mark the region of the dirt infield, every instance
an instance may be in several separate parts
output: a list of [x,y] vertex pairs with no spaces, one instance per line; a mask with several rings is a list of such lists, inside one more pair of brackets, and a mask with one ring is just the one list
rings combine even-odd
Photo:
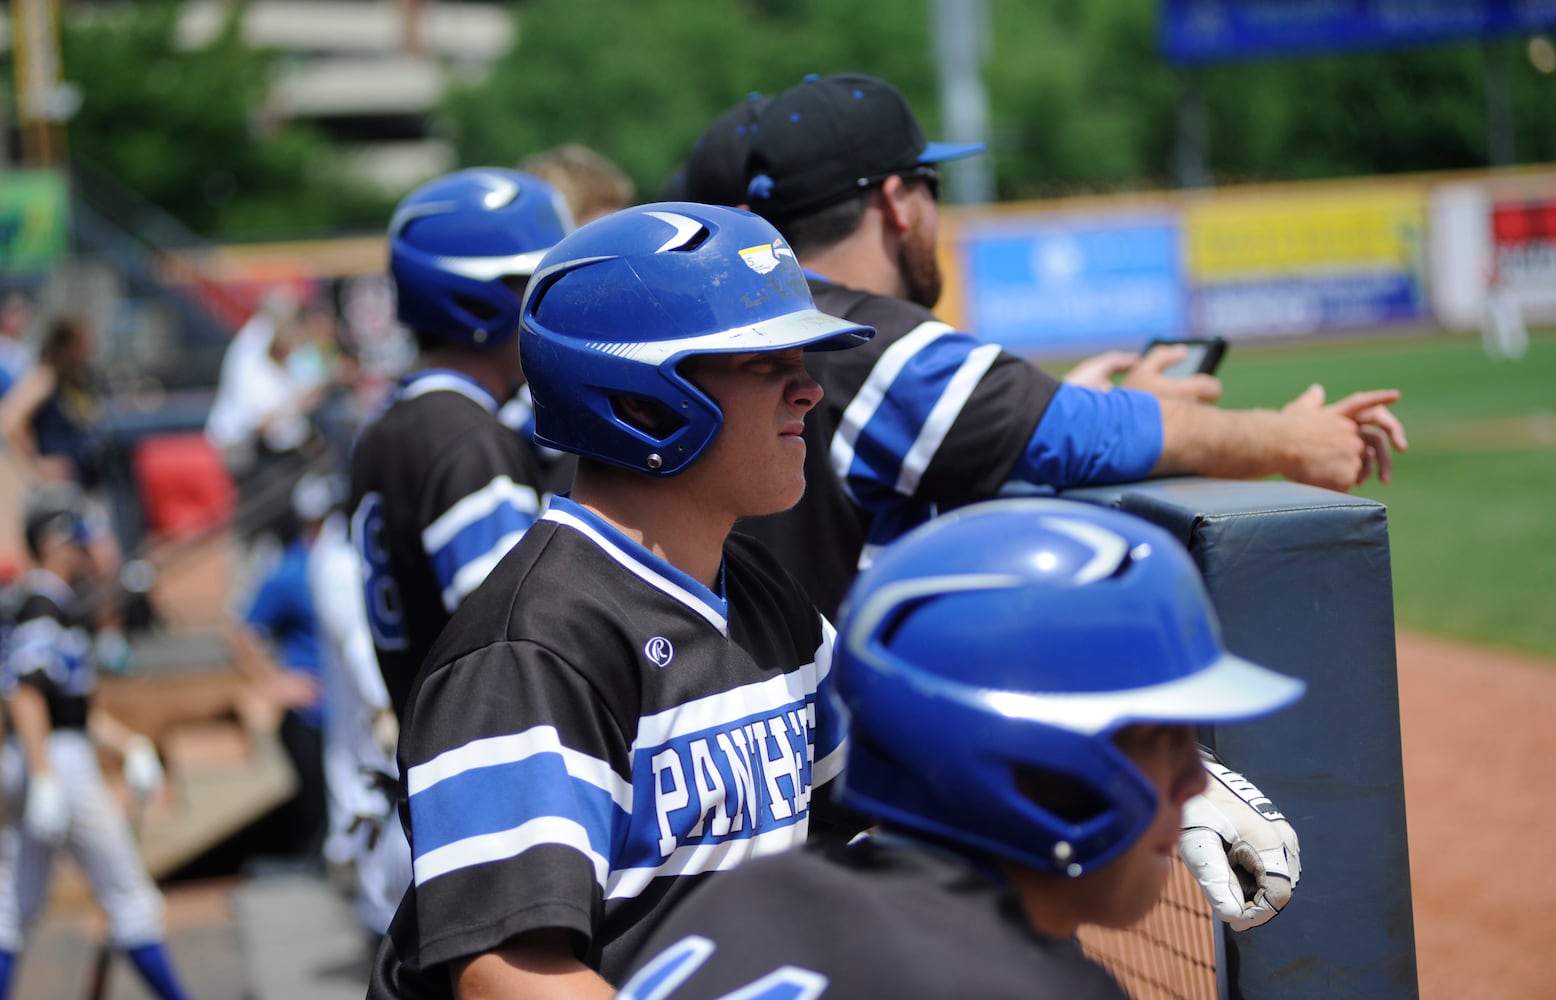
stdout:
[[1550,771],[1556,760],[1556,664],[1407,633],[1398,638],[1401,722],[1418,964],[1422,998],[1494,997],[1507,1000],[1556,996],[1549,950],[1554,940],[1549,905],[1556,896],[1556,871],[1546,855],[1556,823],[1556,786]]

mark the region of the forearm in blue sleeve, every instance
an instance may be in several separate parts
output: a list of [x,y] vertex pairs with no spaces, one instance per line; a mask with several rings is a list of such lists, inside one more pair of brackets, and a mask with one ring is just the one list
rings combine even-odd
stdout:
[[1061,489],[1081,485],[1126,482],[1145,478],[1158,463],[1163,449],[1163,427],[1160,403],[1149,393],[1121,388],[1103,392],[1066,384],[1058,389],[1036,428],[1023,456],[1012,471],[1012,478]]

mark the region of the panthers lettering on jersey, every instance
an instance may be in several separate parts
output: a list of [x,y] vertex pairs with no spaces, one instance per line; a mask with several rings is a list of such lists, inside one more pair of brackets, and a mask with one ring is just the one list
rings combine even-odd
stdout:
[[89,697],[97,683],[91,635],[79,610],[76,594],[63,580],[45,570],[32,570],[20,584],[23,595],[6,647],[0,691],[9,692],[20,683],[36,688],[46,700],[52,729],[83,729],[86,723]]
[[373,996],[443,996],[441,968],[422,978],[406,971],[489,950],[528,928],[566,927],[587,942],[586,961],[610,978],[661,914],[705,875],[802,843],[807,835],[813,790],[834,777],[841,760],[841,727],[819,691],[830,670],[833,631],[760,545],[736,536],[727,543],[719,592],[705,587],[566,498],[558,498],[480,590],[462,607],[435,647],[412,699],[400,763],[405,768],[415,881],[391,932],[392,969],[379,968]]
[[497,420],[497,401],[471,378],[451,371],[431,370],[414,373],[401,383],[386,410],[362,431],[352,451],[351,534],[362,560],[364,594],[375,648],[394,707],[401,712],[416,671],[450,615],[533,523],[541,505],[544,478],[531,448]]
[[928,310],[901,299],[853,290],[812,277],[810,286],[819,310],[877,328],[873,340],[857,350],[808,354],[807,367],[826,392],[805,422],[807,491],[795,508],[742,526],[770,546],[828,616],[834,616],[853,577],[875,550],[943,511],[995,496],[1012,478],[1062,489],[1083,482],[1121,482],[1148,474],[1160,450],[1160,411],[1146,394],[1123,391],[1104,393],[1064,386],[1025,361],[936,319]]

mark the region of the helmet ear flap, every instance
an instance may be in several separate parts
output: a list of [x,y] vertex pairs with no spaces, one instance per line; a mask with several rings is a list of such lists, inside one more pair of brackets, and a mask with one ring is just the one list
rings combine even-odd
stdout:
[[1229,654],[1192,558],[1168,533],[1130,514],[1071,501],[1023,499],[973,505],[936,518],[885,549],[856,580],[842,608],[830,680],[852,726],[837,795],[840,802],[903,828],[1016,861],[1035,869],[1077,876],[1109,862],[1136,841],[1158,815],[1163,793],[1114,738],[1134,724],[1185,725],[1256,718],[1284,707],[1301,695],[1302,684]]

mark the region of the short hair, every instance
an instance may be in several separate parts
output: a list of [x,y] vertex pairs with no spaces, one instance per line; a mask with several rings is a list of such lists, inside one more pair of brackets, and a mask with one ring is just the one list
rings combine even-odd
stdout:
[[807,215],[788,220],[774,220],[774,224],[789,243],[792,250],[801,255],[825,249],[852,235],[861,225],[871,189],[865,189],[860,194]]
[[538,177],[553,186],[567,201],[575,219],[581,222],[634,205],[636,198],[636,185],[620,167],[595,150],[577,143],[568,143],[528,156],[518,164],[518,169]]

